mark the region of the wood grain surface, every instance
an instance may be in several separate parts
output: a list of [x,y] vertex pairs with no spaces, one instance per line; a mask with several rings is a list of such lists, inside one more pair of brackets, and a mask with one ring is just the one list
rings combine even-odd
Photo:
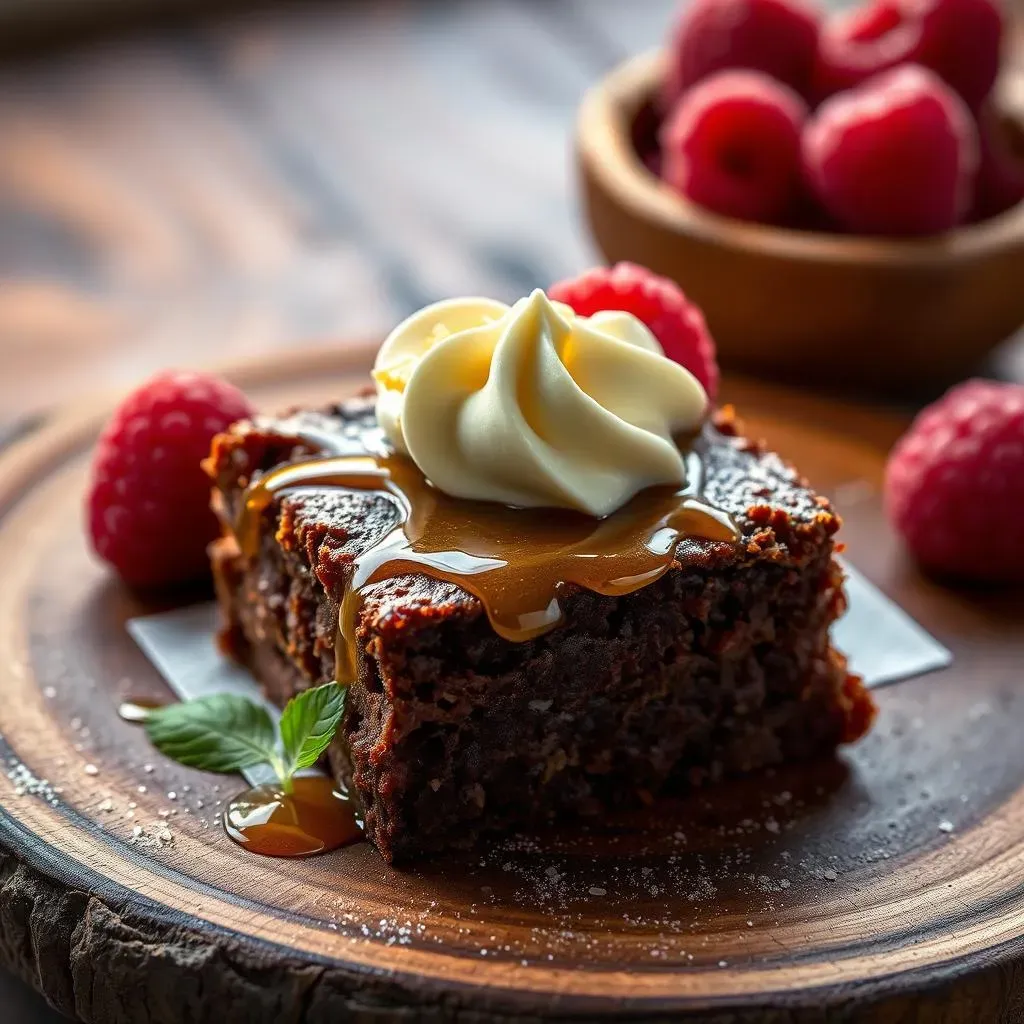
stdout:
[[[896,418],[734,380],[725,388],[753,425],[839,502],[851,560],[956,653],[954,668],[881,690],[879,725],[867,741],[836,759],[731,784],[590,828],[515,840],[397,873],[364,844],[299,863],[249,857],[226,838],[216,818],[237,782],[168,763],[114,713],[120,698],[165,695],[165,685],[124,633],[124,618],[197,598],[195,593],[146,602],[119,587],[87,554],[77,512],[89,447],[104,414],[94,406],[66,414],[0,458],[0,552],[6,572],[0,599],[0,731],[6,770],[0,777],[0,957],[62,1009],[94,1024],[358,1019],[390,1019],[400,1006],[419,1019],[531,1019],[572,1015],[715,1021],[802,1021],[939,1022],[1014,1021],[1024,1007],[1024,748],[1020,743],[1023,596],[953,592],[921,579],[903,560],[882,519],[877,491],[884,452],[901,423]],[[234,374],[264,408],[339,396],[362,381],[369,350],[264,360]]]

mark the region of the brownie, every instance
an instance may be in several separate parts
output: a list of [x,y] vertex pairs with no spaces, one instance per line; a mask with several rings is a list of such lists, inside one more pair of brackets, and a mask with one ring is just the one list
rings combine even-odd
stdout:
[[[391,578],[365,590],[356,628],[357,670],[338,735],[329,752],[331,769],[362,805],[367,834],[388,861],[400,862],[475,842],[481,834],[531,829],[557,818],[598,815],[654,799],[656,794],[831,751],[866,732],[873,714],[872,701],[829,642],[828,628],[844,608],[841,570],[833,556],[838,516],[781,458],[742,437],[733,414],[725,410],[706,429],[704,499],[733,516],[742,536],[738,544],[686,539],[665,577],[625,597],[607,597],[571,587],[563,597],[564,624],[526,643],[497,636],[477,598],[451,584],[416,575]],[[324,487],[285,492],[261,516],[259,548],[244,555],[232,532],[247,485],[272,468],[311,457],[302,434],[331,434],[359,449],[363,435],[376,429],[371,399],[357,399],[337,406],[241,423],[216,438],[207,465],[225,535],[210,549],[228,651],[250,667],[273,701],[283,704],[297,692],[333,679],[339,605],[351,579],[353,560],[397,525],[397,506],[377,493]]]

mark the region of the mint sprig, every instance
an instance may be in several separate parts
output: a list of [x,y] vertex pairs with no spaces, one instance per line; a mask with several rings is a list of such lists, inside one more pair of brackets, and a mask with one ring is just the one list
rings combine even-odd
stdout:
[[335,734],[337,726],[343,714],[347,689],[334,682],[302,693],[290,702],[283,713],[280,725],[281,744],[284,757],[284,766],[289,777],[297,771],[314,765],[329,745]]
[[150,742],[165,755],[186,765],[208,771],[229,774],[267,762],[272,767],[284,791],[291,792],[295,773],[316,763],[332,740],[344,711],[347,689],[334,682],[303,692],[287,703],[277,729],[265,707],[242,696],[231,694],[220,694],[155,709],[146,717],[145,726]]

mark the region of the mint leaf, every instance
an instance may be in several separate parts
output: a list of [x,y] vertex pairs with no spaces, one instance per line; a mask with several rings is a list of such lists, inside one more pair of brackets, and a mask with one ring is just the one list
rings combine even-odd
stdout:
[[347,688],[333,682],[304,692],[289,702],[283,713],[280,728],[284,757],[284,769],[289,778],[297,771],[315,764],[333,739],[344,710]]
[[154,710],[145,721],[146,731],[153,745],[164,754],[184,764],[213,772],[230,773],[265,762],[273,768],[285,792],[291,792],[294,773],[315,764],[333,738],[344,710],[347,690],[334,682],[302,693],[289,703],[281,719],[280,736],[268,712],[262,705],[233,694],[219,694]]
[[208,697],[155,709],[146,720],[145,727],[150,740],[158,750],[180,763],[212,772],[229,773],[264,762],[276,763],[276,730],[268,712],[264,707],[243,697],[231,694],[217,694]]

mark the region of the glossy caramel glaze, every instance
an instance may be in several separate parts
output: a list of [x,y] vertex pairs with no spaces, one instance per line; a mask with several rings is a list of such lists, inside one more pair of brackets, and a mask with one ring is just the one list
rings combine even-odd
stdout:
[[370,585],[405,574],[416,573],[454,584],[479,599],[496,633],[511,641],[526,641],[559,625],[564,618],[559,595],[569,585],[610,596],[622,596],[655,582],[672,567],[678,543],[689,537],[733,545],[740,537],[732,518],[702,500],[704,439],[698,437],[687,454],[688,482],[685,488],[652,488],[640,493],[615,513],[602,519],[563,509],[514,508],[494,503],[453,498],[433,487],[410,459],[370,442],[364,454],[353,454],[330,435],[305,433],[303,440],[321,454],[274,469],[248,487],[234,531],[243,552],[252,558],[259,551],[261,515],[281,495],[311,488],[368,491],[387,497],[397,507],[397,524],[354,559],[352,577],[340,606],[336,678],[343,683],[353,682],[355,629],[362,593]]
[[293,791],[287,794],[276,784],[258,786],[241,794],[229,803],[224,814],[224,826],[231,838],[251,852],[273,857],[301,857],[329,851],[362,839],[363,834],[354,806],[328,776],[317,775],[293,779]]

